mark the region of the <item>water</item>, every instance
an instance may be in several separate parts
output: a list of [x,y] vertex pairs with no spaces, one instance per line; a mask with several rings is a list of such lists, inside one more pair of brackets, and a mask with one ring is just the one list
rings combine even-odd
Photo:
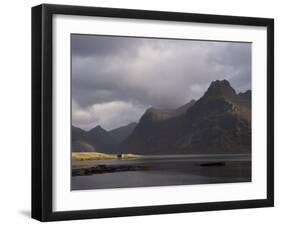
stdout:
[[[235,154],[231,155],[227,154],[222,154],[220,155],[173,155],[151,156],[147,156],[141,159],[127,160],[101,160],[79,161],[73,161],[73,167],[88,167],[100,164],[113,166],[114,165],[140,165],[148,168],[144,170],[115,172],[89,175],[85,176],[72,176],[71,185],[72,190],[95,189],[118,188],[138,187],[157,186],[179,185],[202,184],[220,183],[243,182],[251,182],[251,156],[247,154]],[[226,164],[222,166],[202,166],[199,164],[210,163],[213,162],[222,162]]]

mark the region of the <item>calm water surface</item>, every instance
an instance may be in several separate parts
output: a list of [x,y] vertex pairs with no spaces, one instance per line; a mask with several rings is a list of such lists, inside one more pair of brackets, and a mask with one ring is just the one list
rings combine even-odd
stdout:
[[[121,160],[100,160],[78,161],[72,161],[73,167],[88,167],[100,164],[109,165],[137,165],[146,166],[147,170],[133,171],[129,171],[95,174],[84,176],[78,176],[72,177],[71,184],[72,190],[93,189],[118,188],[133,187],[161,186],[174,185],[206,184],[215,183],[247,182],[251,182],[251,155],[247,154],[235,154],[231,155],[227,154],[223,154],[219,155],[173,155],[151,156],[147,156],[141,159]],[[224,162],[225,166],[199,166],[203,163],[209,163],[211,162]]]

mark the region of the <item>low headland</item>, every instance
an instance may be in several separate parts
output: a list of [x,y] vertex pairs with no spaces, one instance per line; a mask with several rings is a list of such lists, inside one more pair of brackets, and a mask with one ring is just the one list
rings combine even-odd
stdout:
[[129,160],[142,158],[142,156],[141,155],[131,154],[108,154],[96,152],[72,152],[72,176],[84,176],[93,174],[108,173],[113,172],[128,171],[145,170],[147,167],[140,165],[119,165],[95,164],[79,164],[82,162],[86,162],[90,160]]
[[138,159],[143,157],[142,155],[130,154],[108,154],[97,152],[72,152],[72,160],[80,161],[83,160],[109,160],[120,159],[124,160],[129,159]]

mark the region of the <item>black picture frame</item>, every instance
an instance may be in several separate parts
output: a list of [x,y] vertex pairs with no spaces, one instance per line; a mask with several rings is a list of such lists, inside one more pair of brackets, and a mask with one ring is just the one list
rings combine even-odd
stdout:
[[[265,207],[274,206],[274,20],[267,18],[259,18],[185,13],[152,11],[112,8],[106,8],[75,6],[57,5],[43,4],[32,8],[32,218],[42,221],[51,221],[80,219],[114,217],[173,213],[203,211],[236,209]],[[52,191],[52,126],[53,121],[52,114],[53,109],[52,76],[52,17],[56,14],[124,18],[188,22],[256,26],[267,27],[267,199],[216,202],[187,204],[177,204],[154,206],[150,206],[123,208],[98,209],[92,210],[78,210],[58,212],[53,212],[52,207],[53,198]]]

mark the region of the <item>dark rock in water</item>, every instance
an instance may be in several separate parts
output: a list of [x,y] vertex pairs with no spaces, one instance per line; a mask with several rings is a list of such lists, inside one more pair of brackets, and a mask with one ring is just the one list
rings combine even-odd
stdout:
[[72,176],[84,176],[94,174],[108,173],[126,171],[131,171],[144,170],[148,169],[148,166],[138,165],[116,165],[108,166],[110,165],[99,164],[101,165],[91,166],[93,167],[84,168],[72,169]]
[[227,164],[224,162],[209,162],[207,163],[201,163],[200,166],[205,166],[203,167],[208,166],[206,167],[215,166],[224,166]]

